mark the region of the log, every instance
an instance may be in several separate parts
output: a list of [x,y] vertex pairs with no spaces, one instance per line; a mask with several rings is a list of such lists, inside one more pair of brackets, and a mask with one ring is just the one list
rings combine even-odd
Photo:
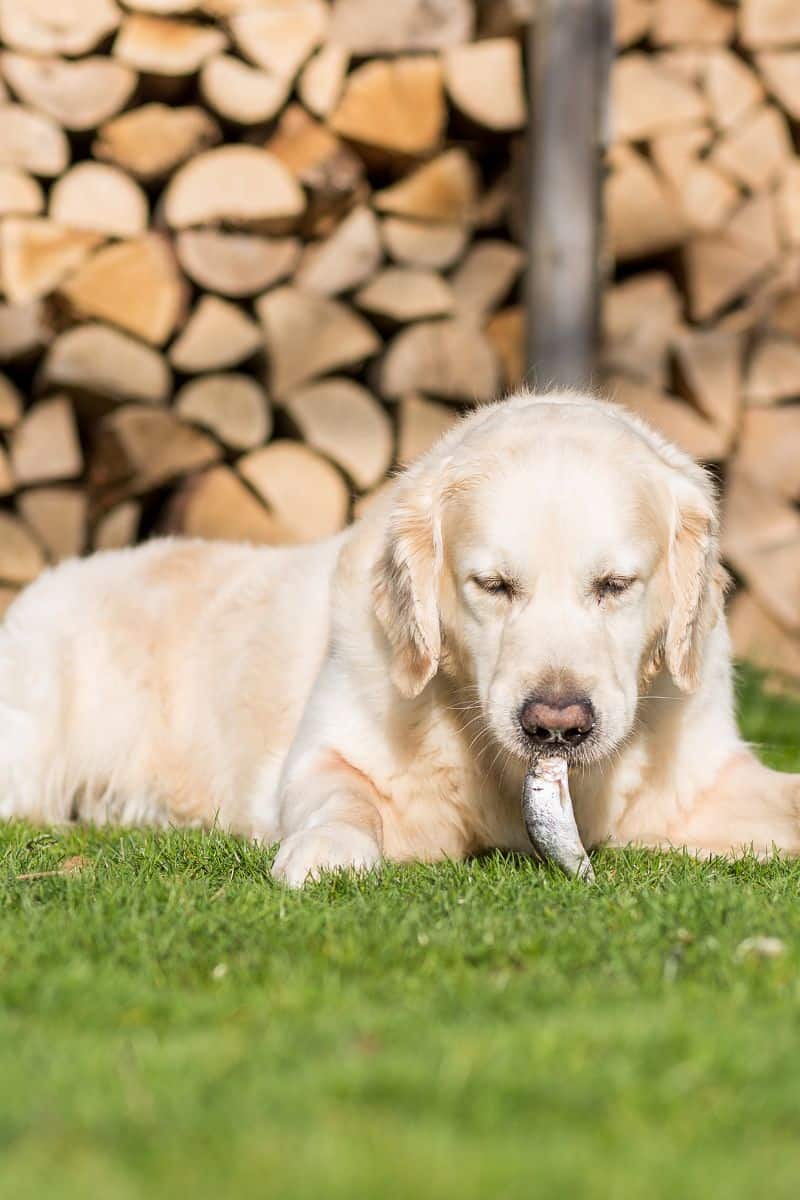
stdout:
[[452,407],[436,403],[417,393],[411,393],[401,398],[399,406],[398,442],[397,459],[400,464],[407,465],[434,445],[444,433],[449,430],[458,418]]
[[200,91],[206,103],[225,119],[241,125],[254,124],[272,119],[284,104],[289,93],[290,83],[286,78],[248,65],[232,55],[218,54],[207,60],[200,73]]
[[785,630],[765,612],[755,599],[744,590],[740,590],[733,599],[728,608],[728,625],[736,659],[748,661],[759,669],[768,673],[768,682],[781,687],[788,681],[800,676],[800,641]]
[[0,511],[0,579],[4,584],[17,585],[24,585],[32,582],[45,566],[45,560],[41,549],[24,524],[17,518],[6,512]]
[[[712,143],[714,135],[710,126],[703,126],[675,131],[660,135],[651,140],[649,149],[652,160],[660,172],[679,195],[691,172],[698,166],[700,154]],[[616,150],[613,157],[624,164],[629,156],[625,153],[619,154]]]
[[687,330],[674,337],[673,348],[679,379],[679,391],[693,402],[696,407],[719,431],[725,442],[726,453],[730,452],[737,430],[742,406],[742,366],[743,340],[740,334],[723,330]]
[[41,218],[6,218],[0,226],[0,279],[4,293],[13,304],[24,305],[51,292],[101,241],[100,234],[66,228],[50,220]]
[[312,52],[324,39],[328,24],[328,7],[322,0],[295,0],[291,5],[279,4],[265,6],[245,7],[231,16],[229,24],[235,43],[244,56],[256,65],[285,78],[289,85]]
[[618,50],[624,49],[643,40],[648,34],[653,16],[654,0],[617,0],[614,9],[615,26],[614,30],[615,44]]
[[103,57],[90,57],[75,63],[56,58],[42,58],[6,51],[0,58],[3,75],[20,100],[51,117],[66,129],[79,132],[93,129],[122,110],[131,98],[138,82],[136,73],[125,65]]
[[744,46],[751,49],[779,48],[800,42],[800,11],[793,0],[742,0],[739,27],[739,36]]
[[38,55],[55,55],[78,56],[88,53],[118,27],[122,15],[114,0],[73,0],[69,3],[54,4],[52,0],[0,0],[0,41],[12,48]]
[[280,542],[288,543],[313,541],[336,533],[346,525],[349,507],[348,489],[343,478],[336,468],[309,447],[295,441],[278,440],[241,458],[237,464],[237,470],[264,502],[280,527]]
[[305,442],[329,458],[346,473],[358,490],[370,489],[386,475],[393,458],[394,440],[391,422],[381,405],[367,389],[348,379],[332,377],[294,391],[286,397],[283,406]]
[[455,148],[446,151],[395,183],[376,192],[374,196],[375,207],[382,212],[423,221],[437,221],[468,225],[474,213],[478,195],[478,179],[476,166],[462,148]]
[[789,167],[777,194],[778,219],[782,240],[789,246],[800,248],[800,163],[796,159]]
[[526,120],[526,104],[521,51],[519,41],[510,37],[484,40],[451,48],[444,53],[444,80],[449,97],[458,110],[476,124],[494,131],[509,132],[523,127]]
[[603,300],[602,319],[602,364],[607,371],[633,375],[657,388],[665,388],[668,382],[668,349],[679,328],[681,316],[681,298],[670,275],[663,272],[642,272],[606,290]]
[[0,374],[0,429],[6,431],[14,428],[22,416],[23,408],[22,396],[19,390],[11,380],[5,374]]
[[387,6],[377,6],[370,0],[333,0],[329,35],[332,42],[344,46],[355,55],[366,56],[427,50],[438,50],[468,41],[472,35],[474,19],[474,6],[467,0],[397,0]]
[[9,458],[4,447],[0,444],[0,497],[5,497],[14,493],[16,489],[16,482],[14,478]]
[[700,90],[666,70],[650,56],[635,50],[619,57],[612,70],[612,95],[611,106],[614,140],[635,142],[703,121],[708,115],[707,103]]
[[776,621],[794,633],[800,633],[800,516],[791,506],[778,500],[766,490],[738,472],[734,472],[726,498],[723,540],[725,556],[758,602]]
[[405,265],[426,269],[439,270],[452,266],[463,254],[468,238],[468,230],[461,224],[452,224],[433,222],[421,222],[400,217],[385,217],[381,224],[382,237],[388,253],[395,261]]
[[38,176],[54,177],[63,173],[69,163],[70,155],[69,143],[62,129],[50,117],[18,104],[2,103],[0,107],[0,162],[7,166],[14,166]]
[[329,116],[338,102],[342,92],[350,61],[350,55],[346,48],[330,41],[322,47],[309,61],[304,68],[298,83],[298,95],[305,107],[317,118],[323,119]]
[[164,197],[164,212],[167,223],[174,229],[221,223],[247,227],[256,226],[265,231],[282,232],[303,214],[306,202],[301,189],[291,174],[277,158],[264,149],[244,144],[229,144],[200,154],[178,169],[168,185]]
[[40,214],[44,207],[44,194],[38,182],[26,172],[14,166],[0,166],[0,217],[9,215],[26,216],[34,216]]
[[675,196],[643,157],[626,147],[618,146],[612,162],[612,169],[606,180],[604,190],[604,205],[606,216],[606,236],[611,254],[618,260],[625,261],[659,253],[682,243],[687,231],[686,222]]
[[305,232],[313,234],[327,231],[335,220],[367,195],[363,161],[342,141],[325,126],[311,118],[299,105],[294,104],[285,109],[275,133],[267,143],[267,148],[304,188],[308,198],[308,207],[303,223]]
[[210,431],[228,448],[242,451],[252,449],[268,440],[272,430],[272,414],[265,392],[255,380],[246,375],[234,373],[215,373],[185,383],[175,397],[175,409],[181,417]]
[[83,490],[73,487],[42,487],[29,490],[20,495],[17,500],[17,507],[21,516],[32,530],[43,547],[50,562],[56,563],[80,555],[85,548],[88,504]]
[[372,356],[380,349],[381,342],[375,331],[349,308],[339,302],[292,287],[282,287],[266,293],[256,303],[256,309],[263,328],[269,356],[272,391],[280,396],[315,377],[342,367],[355,365]]
[[51,332],[45,321],[42,301],[34,301],[23,305],[16,305],[0,302],[0,362],[4,363],[25,360],[39,350],[50,340]]
[[706,162],[698,162],[689,169],[680,192],[680,199],[682,214],[691,230],[706,233],[711,233],[723,229],[741,199],[741,192],[722,173]]
[[38,402],[28,410],[13,432],[10,445],[11,461],[15,477],[22,486],[73,479],[82,475],[83,460],[71,402],[66,396],[57,395]]
[[451,279],[458,314],[480,322],[496,309],[507,298],[521,271],[525,260],[524,252],[512,243],[496,239],[486,239],[474,243]]
[[449,283],[435,272],[405,267],[389,267],[382,270],[357,292],[354,299],[357,306],[374,316],[396,324],[451,315],[456,305],[456,297]]
[[800,341],[800,292],[795,292],[778,298],[768,315],[768,326],[775,332],[785,334]]
[[636,381],[617,376],[610,383],[610,392],[613,400],[641,417],[698,461],[707,462],[720,462],[726,455],[726,439],[717,429],[686,405],[667,393]]
[[740,56],[726,49],[721,49],[714,52],[709,58],[705,74],[705,89],[713,122],[720,130],[729,130],[736,127],[750,110],[756,107],[764,99],[764,89],[761,81]]
[[354,498],[352,509],[352,520],[358,521],[376,505],[384,500],[389,494],[395,482],[392,478],[384,481],[370,491]]
[[232,298],[244,298],[265,290],[293,273],[300,257],[301,244],[297,238],[271,238],[245,233],[228,233],[216,230],[199,229],[182,231],[176,239],[176,251],[179,263],[188,276],[201,288]]
[[500,377],[499,366],[491,344],[472,322],[456,319],[417,323],[397,334],[390,344],[380,366],[380,390],[385,397],[398,398],[411,392],[422,391],[444,399],[467,402],[487,402],[495,398]]
[[794,407],[746,408],[742,422],[735,465],[754,481],[791,501],[800,500],[800,427]]
[[793,156],[793,147],[786,119],[773,105],[762,105],[728,133],[716,144],[710,160],[753,192],[764,190],[779,180],[786,170]]
[[171,412],[137,405],[126,405],[108,414],[99,425],[90,463],[89,480],[91,491],[100,503],[105,506],[146,493],[192,471],[201,469],[217,461],[221,456],[221,449],[212,438],[182,421]]
[[178,77],[195,74],[208,58],[223,51],[227,44],[227,38],[221,29],[186,21],[179,21],[147,14],[133,13],[124,19],[114,42],[113,53],[115,57],[137,71],[156,76]]
[[171,498],[167,511],[165,525],[167,532],[175,532],[189,537],[260,544],[281,544],[289,539],[281,523],[265,507],[230,467],[220,465],[191,476],[180,485]]
[[137,501],[131,500],[122,502],[102,515],[96,523],[92,538],[92,549],[97,550],[105,550],[120,549],[131,545],[136,541],[141,517],[141,504]]
[[736,26],[736,14],[731,9],[711,0],[656,0],[651,29],[651,39],[655,45],[664,46],[687,44],[692,46],[725,44],[733,39]]
[[160,235],[148,235],[101,248],[73,272],[61,286],[58,295],[79,318],[94,318],[113,324],[153,345],[159,346],[165,343],[184,314],[187,301],[187,288],[178,270],[170,247]]
[[154,181],[166,176],[185,161],[198,155],[221,140],[219,125],[200,107],[173,108],[160,103],[150,103],[123,114],[102,126],[99,136],[92,146],[93,157],[111,162],[143,181]]
[[501,381],[506,390],[513,390],[523,386],[527,378],[526,335],[526,318],[523,306],[517,305],[499,311],[487,322],[484,332],[498,359],[501,370]]
[[691,316],[696,320],[706,320],[742,294],[774,263],[779,251],[779,246],[774,207],[768,194],[760,194],[747,201],[730,220],[723,233],[691,238],[682,249]]
[[329,119],[330,126],[339,134],[362,146],[383,152],[388,156],[423,156],[435,151],[441,143],[446,118],[441,63],[433,55],[367,62],[352,72],[346,81],[340,101]]
[[758,55],[756,61],[760,74],[770,92],[795,121],[800,120],[800,51],[779,53],[771,52]]
[[800,397],[800,346],[795,339],[763,333],[758,340],[751,354],[746,378],[745,395],[747,403],[751,405],[771,405],[781,401]]
[[252,357],[262,346],[261,330],[241,307],[215,296],[205,295],[200,298],[180,335],[169,350],[169,360],[177,370],[188,373],[220,370],[237,365]]
[[55,183],[50,196],[50,217],[64,226],[122,238],[144,233],[148,224],[148,201],[140,186],[115,166],[87,161],[75,165]]
[[298,286],[304,290],[327,296],[333,296],[357,287],[372,276],[378,270],[382,256],[381,242],[378,222],[373,212],[365,206],[360,206],[351,211],[326,239],[308,244],[304,250],[295,278]]
[[72,389],[115,401],[133,400],[153,404],[164,404],[171,391],[171,375],[166,362],[158,352],[123,333],[100,323],[88,323],[62,332],[50,346],[41,368],[43,382],[54,387]]

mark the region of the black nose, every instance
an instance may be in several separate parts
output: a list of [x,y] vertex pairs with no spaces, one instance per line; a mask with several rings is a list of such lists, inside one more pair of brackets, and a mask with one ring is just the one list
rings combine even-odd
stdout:
[[526,700],[519,713],[519,721],[524,731],[535,744],[541,746],[563,743],[573,746],[579,745],[590,735],[596,721],[593,706],[587,697],[577,696],[533,695]]

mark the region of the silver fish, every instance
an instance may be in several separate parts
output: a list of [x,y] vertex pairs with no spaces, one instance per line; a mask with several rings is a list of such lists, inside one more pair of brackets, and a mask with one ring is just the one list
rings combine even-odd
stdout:
[[572,801],[569,790],[567,764],[562,757],[540,759],[533,770],[527,773],[523,787],[522,806],[523,817],[528,834],[534,847],[543,860],[555,862],[568,875],[592,882],[595,878],[593,868],[580,838],[575,820]]

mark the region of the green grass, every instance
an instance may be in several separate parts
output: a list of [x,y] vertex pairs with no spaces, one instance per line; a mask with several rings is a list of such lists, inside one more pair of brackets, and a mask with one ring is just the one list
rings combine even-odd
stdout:
[[[0,1195],[16,1200],[160,1197],[421,1197],[740,1197],[797,1195],[800,1165],[800,862],[698,864],[682,857],[624,853],[598,856],[598,886],[590,889],[526,862],[495,854],[474,863],[388,869],[375,880],[330,879],[294,895],[272,886],[268,854],[220,835],[72,831],[49,834],[13,825],[3,829],[0,934]],[[741,682],[744,729],[773,764],[800,770],[800,707],[764,696],[751,675]],[[736,954],[742,939],[763,933],[784,939],[784,955],[772,960]],[[20,873],[55,868],[70,854],[89,855],[92,864],[75,876],[19,880]]]

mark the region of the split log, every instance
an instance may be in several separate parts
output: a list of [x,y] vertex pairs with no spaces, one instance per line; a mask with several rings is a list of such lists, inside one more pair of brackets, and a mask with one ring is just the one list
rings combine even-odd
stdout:
[[777,194],[778,221],[782,238],[785,243],[791,246],[800,248],[800,163],[796,159],[789,167]]
[[227,447],[234,450],[249,450],[264,443],[270,436],[272,429],[272,414],[265,392],[254,379],[242,374],[232,373],[216,373],[189,381],[180,389],[175,398],[175,408],[179,415],[188,421],[202,426],[211,432]]
[[602,364],[606,371],[632,375],[658,388],[666,387],[668,380],[668,348],[678,329],[681,317],[681,298],[671,277],[664,272],[642,272],[608,289],[603,298],[602,323]]
[[451,280],[456,302],[456,309],[461,316],[480,321],[493,311],[507,298],[523,267],[525,256],[521,249],[509,242],[493,239],[487,239],[474,243],[462,262],[453,274]]
[[626,48],[643,40],[648,34],[653,16],[654,0],[616,0],[614,7],[614,27],[615,44],[618,50]]
[[750,662],[759,669],[772,673],[780,680],[800,676],[800,641],[785,630],[765,612],[755,599],[744,590],[740,590],[733,599],[728,608],[728,625],[736,657]]
[[133,544],[136,540],[141,517],[141,504],[133,499],[121,503],[102,515],[96,523],[92,538],[92,549],[97,550],[105,550],[120,549]]
[[24,171],[14,166],[0,166],[0,217],[9,215],[24,216],[34,216],[40,214],[44,207],[44,195],[38,181]]
[[240,226],[257,226],[278,232],[304,213],[305,202],[301,188],[283,164],[266,150],[245,144],[229,144],[198,155],[180,168],[169,183],[164,196],[164,212],[168,224],[176,229],[223,222]]
[[349,52],[343,47],[330,41],[320,49],[305,66],[298,83],[298,94],[303,104],[314,116],[323,119],[330,115],[340,98],[348,70],[350,59]]
[[800,42],[800,10],[793,0],[742,0],[739,28],[739,33],[742,43],[750,49],[779,48]]
[[89,481],[92,492],[103,505],[141,495],[193,471],[210,465],[221,457],[221,449],[211,437],[186,424],[169,411],[129,404],[110,413],[100,423],[90,462]]
[[793,632],[800,633],[800,516],[794,508],[739,471],[733,470],[726,494],[724,513],[723,544],[725,557],[745,582],[755,598],[774,619]]
[[723,330],[688,330],[678,335],[672,344],[679,377],[679,389],[719,431],[725,442],[726,453],[730,451],[739,424],[742,402],[742,362],[743,340],[740,334]]
[[331,296],[351,290],[373,276],[380,264],[382,252],[378,222],[373,212],[364,205],[352,210],[325,240],[307,245],[296,274],[296,282],[302,289],[322,295]]
[[50,196],[50,214],[53,220],[73,229],[80,229],[117,237],[131,237],[145,232],[148,222],[148,201],[140,186],[115,166],[87,161],[75,165],[55,183]]
[[83,468],[83,459],[71,403],[66,396],[58,395],[37,403],[28,410],[13,432],[10,449],[13,472],[20,484],[27,485],[73,479],[81,475]]
[[693,46],[725,44],[733,39],[736,25],[736,13],[713,0],[656,0],[651,29],[651,38],[655,45],[663,46],[685,44]]
[[63,173],[69,163],[70,155],[69,143],[62,129],[50,117],[18,104],[4,103],[0,105],[0,162],[7,166],[14,166],[39,176],[54,177]]
[[709,102],[712,120],[720,130],[729,130],[736,127],[748,112],[764,99],[764,89],[761,81],[740,56],[726,49],[721,49],[710,55],[705,74],[705,90]]
[[749,362],[745,390],[747,403],[753,405],[769,405],[788,399],[800,398],[800,346],[794,339],[771,335],[763,335],[756,344]]
[[354,300],[357,306],[376,317],[381,318],[396,324],[451,315],[456,305],[456,297],[450,284],[435,272],[405,267],[388,267],[381,271],[356,293]]
[[101,248],[79,267],[59,289],[59,295],[80,318],[95,318],[117,326],[153,345],[164,345],[186,310],[187,290],[168,244],[159,235],[150,235]]
[[726,134],[713,151],[712,162],[727,172],[732,177],[754,192],[768,188],[781,178],[793,156],[793,147],[786,119],[773,105],[763,105]]
[[454,148],[443,153],[396,183],[376,192],[374,198],[375,207],[381,212],[426,221],[438,221],[469,225],[474,213],[478,195],[478,179],[476,165],[461,148]]
[[447,91],[454,105],[466,116],[479,125],[495,131],[509,131],[521,128],[526,120],[525,93],[520,43],[511,37],[484,40],[451,48],[444,54],[444,77]]
[[280,4],[265,6],[243,6],[243,10],[234,12],[229,22],[233,38],[242,54],[252,62],[276,75],[281,75],[290,83],[314,49],[324,40],[328,23],[328,6],[321,0],[296,0],[290,5]]
[[199,229],[182,231],[176,239],[176,253],[181,266],[193,281],[202,288],[233,298],[247,297],[263,291],[292,274],[299,260],[301,245],[297,238],[271,238],[245,233],[227,233],[216,230]]
[[173,108],[159,103],[150,103],[123,114],[104,125],[92,147],[92,154],[97,158],[109,161],[144,181],[156,180],[171,173],[178,166],[222,140],[218,124],[200,107]]
[[54,4],[52,0],[0,0],[0,41],[12,48],[38,55],[57,55],[76,56],[88,53],[118,27],[122,15],[114,0],[73,0],[69,3]]
[[[713,141],[714,133],[710,127],[705,125],[661,134],[650,141],[650,156],[660,172],[679,194],[684,187],[687,177],[698,164],[700,155]],[[628,158],[627,151],[613,151],[613,160],[624,165]]]
[[85,549],[88,505],[85,493],[80,489],[73,487],[43,487],[29,490],[21,494],[17,500],[17,510],[43,546],[49,560],[54,563],[80,555]]
[[104,57],[91,57],[75,63],[56,58],[40,58],[6,51],[0,58],[3,75],[20,100],[55,119],[63,128],[73,131],[83,131],[93,129],[114,116],[127,104],[137,85],[137,73],[124,65]]
[[707,103],[700,90],[666,70],[650,56],[634,50],[617,59],[612,71],[612,92],[611,107],[614,139],[633,142],[656,136],[661,133],[703,121],[708,115]]
[[267,143],[267,150],[277,158],[303,187],[308,197],[308,207],[303,221],[304,230],[311,233],[326,232],[333,222],[367,194],[362,160],[342,141],[325,126],[311,118],[299,105],[293,104],[284,111],[275,133]]
[[651,424],[668,439],[674,442],[694,458],[704,462],[718,462],[724,459],[726,451],[726,439],[717,429],[686,405],[668,394],[644,384],[616,376],[611,383],[610,390],[613,399]]
[[169,350],[169,360],[175,368],[186,373],[222,370],[236,365],[252,357],[262,347],[262,336],[259,327],[239,306],[215,296],[207,295],[201,297],[180,335]]
[[686,222],[674,195],[642,156],[623,146],[618,146],[614,154],[611,171],[605,182],[604,203],[606,218],[606,233],[610,251],[615,258],[624,261],[658,253],[677,245],[685,238]]
[[34,301],[23,305],[16,305],[0,302],[0,362],[13,362],[26,359],[45,346],[50,339],[51,333],[44,316],[42,301]]
[[390,478],[385,480],[372,490],[354,498],[352,509],[352,519],[356,521],[361,519],[375,506],[383,501],[390,493],[395,483],[394,479]]
[[26,304],[51,292],[102,240],[99,234],[66,228],[50,220],[39,218],[6,218],[0,226],[0,278],[5,295],[14,304]]
[[248,65],[232,55],[220,54],[212,57],[204,64],[200,76],[200,90],[207,104],[225,119],[241,125],[248,125],[271,120],[284,104],[289,93],[290,83],[286,78]]
[[346,525],[349,507],[348,489],[342,476],[336,468],[309,447],[295,441],[278,440],[241,458],[237,464],[238,471],[265,503],[279,525],[281,543],[310,542],[336,533]]
[[424,50],[437,50],[468,41],[473,35],[474,7],[469,0],[395,0],[388,6],[376,6],[372,0],[333,0],[329,39],[359,56],[366,56]]
[[0,497],[5,497],[13,494],[16,490],[16,481],[14,478],[9,458],[4,447],[0,444]]
[[171,374],[163,356],[124,333],[99,323],[88,323],[63,332],[52,343],[42,365],[43,382],[51,386],[72,389],[116,401],[131,400],[154,404],[164,404],[171,391]]
[[768,325],[773,332],[785,334],[800,341],[800,291],[779,297],[771,308],[768,317]]
[[736,466],[756,482],[791,501],[800,500],[800,426],[795,408],[790,407],[750,408],[745,410],[739,437]]
[[227,38],[220,28],[139,13],[133,13],[124,19],[114,42],[113,53],[117,59],[138,71],[157,76],[177,77],[195,74],[207,59],[223,50],[227,44]]
[[441,63],[433,55],[366,62],[347,77],[340,101],[329,119],[331,127],[339,134],[363,146],[391,155],[421,156],[429,154],[440,145],[446,120]]
[[487,323],[484,332],[498,359],[501,369],[502,383],[506,389],[512,390],[522,386],[525,382],[528,374],[527,367],[525,313],[524,306],[518,305],[498,311]]
[[439,270],[452,266],[463,254],[468,238],[468,231],[465,225],[430,222],[421,222],[400,217],[386,217],[380,226],[388,254],[396,261],[404,265],[427,269]]
[[369,391],[348,379],[333,377],[291,392],[284,402],[285,409],[306,443],[328,457],[342,469],[358,489],[365,490],[377,484],[387,473],[393,458],[393,433],[391,423],[385,411]]
[[800,51],[779,53],[764,53],[757,56],[756,61],[761,75],[768,89],[793,119],[800,120]]
[[5,430],[13,429],[22,416],[23,409],[22,396],[18,389],[6,375],[0,373],[0,429]]
[[775,211],[770,195],[760,194],[747,201],[730,220],[725,230],[717,234],[691,238],[682,249],[691,316],[696,320],[706,320],[746,291],[776,260],[779,248]]
[[[146,13],[163,16],[186,15],[198,11],[209,11],[216,16],[213,5],[204,4],[202,0],[124,0],[126,8]],[[233,0],[234,8],[241,6],[242,0]],[[220,16],[225,12],[222,8]]]
[[380,339],[370,325],[341,303],[291,287],[282,287],[266,293],[256,303],[256,309],[263,328],[269,355],[271,383],[274,393],[281,395],[318,376],[335,369],[356,364],[374,355],[380,348]]
[[204,539],[243,542],[258,544],[280,544],[290,539],[282,525],[265,507],[231,468],[220,465],[191,476],[180,485],[171,498],[167,511],[165,525],[166,531]]
[[435,444],[443,434],[447,432],[458,419],[457,413],[450,407],[429,400],[417,393],[412,393],[401,398],[399,405],[398,441],[397,459],[400,464],[407,465]]
[[408,393],[420,391],[453,401],[486,402],[496,397],[499,379],[499,365],[491,345],[483,334],[471,322],[453,319],[418,323],[398,333],[390,344],[380,366],[380,390],[386,397],[399,398]]
[[41,549],[24,524],[17,518],[6,512],[0,512],[0,579],[4,584],[23,585],[32,582],[45,566],[45,560]]

